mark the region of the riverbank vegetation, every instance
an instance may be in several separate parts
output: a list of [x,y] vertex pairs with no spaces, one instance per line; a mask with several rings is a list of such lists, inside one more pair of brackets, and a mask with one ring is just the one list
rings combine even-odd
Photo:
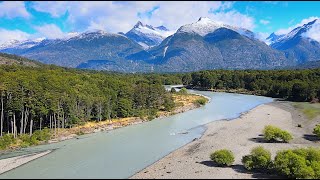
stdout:
[[277,127],[270,125],[266,125],[263,131],[263,134],[266,141],[271,142],[278,142],[278,141],[282,142],[286,142],[286,143],[293,139],[292,135],[287,131],[281,129]]
[[[307,148],[301,148],[282,150],[277,152],[275,158],[272,160],[270,151],[266,149],[261,146],[259,146],[252,149],[250,154],[243,156],[241,161],[245,169],[250,171],[261,172],[272,174],[276,174],[280,176],[285,177],[292,179],[320,179],[320,149],[311,147]],[[231,151],[226,149],[216,151],[210,155],[210,159],[218,165],[221,166],[230,166],[234,161],[234,157]]]
[[215,163],[220,166],[230,166],[234,163],[235,159],[235,158],[232,151],[225,149],[220,149],[222,150],[218,150],[214,152],[210,155],[210,159]]
[[165,90],[163,84],[169,83],[174,83],[174,79],[166,83],[166,74],[160,77],[152,74],[131,74],[111,73],[88,71],[77,70],[46,65],[40,68],[36,67],[28,67],[16,65],[9,66],[0,66],[0,118],[1,122],[0,137],[0,149],[5,149],[10,144],[15,144],[17,139],[21,140],[26,145],[32,145],[44,139],[38,138],[37,133],[43,134],[46,128],[56,136],[59,129],[76,127],[82,125],[90,121],[99,122],[105,120],[133,117],[144,117],[151,118],[156,117],[157,113],[162,111],[164,112],[173,110],[175,106],[173,94]]
[[259,146],[252,149],[250,154],[242,157],[242,162],[245,168],[249,170],[260,170],[271,167],[272,162],[271,157],[271,153],[267,150],[262,147],[263,146]]
[[0,122],[1,126],[0,133],[0,149],[5,149],[15,147],[24,147],[41,143],[47,141],[52,138],[56,139],[60,136],[69,135],[74,133],[78,135],[93,132],[95,128],[111,126],[114,128],[121,127],[143,120],[150,120],[162,116],[171,115],[176,108],[181,108],[192,105],[202,105],[206,98],[189,94],[183,91],[183,93],[166,91],[163,84],[167,84],[176,83],[176,77],[168,78],[166,74],[161,76],[154,74],[131,74],[111,73],[71,69],[48,65],[44,65],[40,67],[30,67],[15,65],[9,66],[0,66]]
[[317,124],[313,130],[313,134],[315,134],[319,139],[320,137],[320,124]]
[[[309,101],[318,102],[320,98],[320,69],[306,69],[304,70],[208,70],[183,74],[181,81],[185,85],[187,85],[191,88],[196,88],[205,90],[209,90],[230,92],[260,95],[294,101]],[[180,75],[176,77],[182,77]]]
[[[253,170],[258,170],[257,169],[264,172],[268,172],[273,174],[276,173],[279,175],[285,176],[291,179],[320,179],[320,148],[301,148],[284,150],[278,151],[274,159],[275,160],[271,160],[271,155],[269,151],[261,147],[253,148],[251,155],[244,156],[242,161],[247,170]],[[255,156],[255,162],[251,160],[253,158],[247,158]],[[261,153],[254,153],[259,150]]]

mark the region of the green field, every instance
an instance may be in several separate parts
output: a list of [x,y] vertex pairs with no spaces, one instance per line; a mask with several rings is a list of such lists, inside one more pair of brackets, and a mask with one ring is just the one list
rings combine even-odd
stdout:
[[320,103],[313,104],[306,102],[301,102],[297,103],[293,103],[293,106],[303,112],[305,116],[311,120],[315,118],[320,115]]

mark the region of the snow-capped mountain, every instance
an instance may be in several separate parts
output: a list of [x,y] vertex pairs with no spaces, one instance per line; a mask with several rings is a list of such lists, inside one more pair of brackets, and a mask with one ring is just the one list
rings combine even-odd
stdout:
[[128,38],[136,42],[141,45],[144,49],[146,49],[150,47],[158,45],[167,37],[173,33],[170,31],[165,27],[164,26],[154,27],[150,25],[144,24],[142,22],[138,21],[136,25],[129,31],[125,34]]
[[283,35],[285,34],[278,35],[273,32],[273,33],[269,35],[266,39],[266,43],[269,45],[276,42],[276,41],[286,35]]
[[37,45],[42,42],[45,38],[39,38],[35,39],[31,39],[22,41],[15,40],[11,40],[1,45],[0,46],[0,50],[9,49],[7,48],[12,48],[23,49],[30,48]]
[[[68,39],[59,39],[44,41],[40,44],[21,53],[22,56],[38,60],[43,63],[50,64],[54,64],[67,67],[85,67],[83,66],[90,67],[101,66],[101,62],[110,64],[124,60],[126,56],[143,50],[141,46],[135,42],[131,40],[125,36],[120,34],[110,33],[105,31],[99,30],[91,30],[80,34]],[[126,64],[122,62],[121,68],[126,66]],[[118,66],[113,68],[119,68],[120,64]]]
[[34,39],[31,39],[23,41],[13,40],[9,41],[9,42],[2,45],[1,44],[0,51],[2,52],[14,54],[18,54],[18,55],[26,51],[31,48],[35,47],[41,44],[45,41],[47,41],[46,38],[38,38]]
[[44,40],[47,38],[38,38],[36,39],[23,41],[15,46],[17,48],[24,49],[33,47],[39,44]]
[[66,37],[63,39],[69,39],[76,36],[80,35],[82,33],[76,32],[70,32],[68,33],[67,33]]
[[179,33],[187,32],[188,33],[194,33],[204,36],[215,31],[216,30],[220,28],[227,28],[237,32],[240,34],[252,39],[255,38],[255,34],[249,30],[244,28],[236,27],[230,25],[224,24],[220,22],[214,21],[207,17],[200,17],[197,22],[190,24],[185,25],[180,27],[177,31]]
[[320,59],[320,43],[311,37],[306,35],[314,26],[318,20],[319,19],[316,19],[312,21],[301,26],[297,27],[288,33],[281,37],[277,39],[274,43],[270,44],[271,47],[278,50],[285,52],[286,56],[289,58],[295,59],[295,61],[299,64],[304,63],[310,61],[319,61]]
[[0,45],[0,50],[13,47],[20,43],[20,41],[16,40],[11,40],[9,41],[4,43]]
[[109,33],[105,31],[101,30],[91,30],[87,31],[83,33],[78,33],[74,35],[74,36],[64,40],[69,41],[79,39],[79,40],[82,39],[86,39],[88,41],[106,36],[120,36],[120,35]]
[[68,67],[127,72],[184,72],[208,69],[269,69],[285,67],[289,65],[296,66],[311,61],[320,60],[320,45],[307,34],[315,23],[311,22],[295,29],[291,32],[285,35],[277,35],[273,33],[266,39],[273,43],[270,46],[261,41],[258,35],[247,29],[233,26],[214,21],[208,18],[202,17],[197,21],[191,24],[187,24],[182,26],[174,33],[163,26],[156,27],[138,22],[131,30],[126,33],[112,33],[100,30],[92,30],[82,33],[72,32],[59,39],[39,39],[20,42],[13,40],[1,46],[6,49],[0,50],[2,52],[19,55],[40,61],[47,64],[53,64]]
[[14,39],[9,41],[5,43],[0,45],[0,50],[11,49],[26,49],[31,48],[40,44],[44,42],[45,39],[47,42],[55,40],[67,40],[73,37],[80,35],[80,33],[76,32],[68,32],[64,37],[56,39],[48,39],[44,37],[32,39],[30,39],[22,41],[16,40]]
[[273,43],[274,45],[277,44],[279,45],[287,42],[295,38],[300,37],[305,33],[309,31],[313,26],[318,19],[316,19],[312,21],[306,24],[305,24],[302,26],[297,27],[291,31],[287,34],[286,34],[279,38]]

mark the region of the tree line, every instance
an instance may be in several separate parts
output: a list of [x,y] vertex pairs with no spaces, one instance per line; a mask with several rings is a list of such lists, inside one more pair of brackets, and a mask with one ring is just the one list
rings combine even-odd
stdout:
[[280,98],[292,101],[319,101],[320,97],[320,69],[307,69],[303,70],[208,70],[183,74],[181,79],[183,84],[188,85],[193,88],[210,89],[223,89],[227,90],[236,89],[243,89],[254,93],[260,95],[277,98]]
[[112,73],[84,71],[53,66],[31,67],[13,65],[11,66],[0,66],[0,119],[1,123],[0,136],[7,134],[12,134],[15,138],[20,135],[27,134],[31,136],[34,131],[46,128],[51,129],[55,134],[58,128],[69,128],[83,123],[90,120],[97,121],[133,116],[138,116],[142,117],[155,115],[158,110],[171,110],[174,106],[173,98],[170,92],[165,91],[163,84],[166,78],[160,78],[163,76],[153,75]]

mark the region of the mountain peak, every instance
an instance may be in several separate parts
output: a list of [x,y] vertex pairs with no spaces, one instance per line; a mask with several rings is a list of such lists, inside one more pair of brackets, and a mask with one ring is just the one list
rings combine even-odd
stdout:
[[201,17],[198,19],[198,23],[200,21],[212,21],[210,18],[206,17]]
[[309,25],[314,24],[317,20],[318,22],[318,18],[317,18],[312,21],[306,24]]
[[314,20],[297,27],[292,30],[288,33],[279,38],[272,44],[276,44],[272,46],[274,47],[277,47],[284,43],[297,37],[301,37],[302,35],[306,33],[311,29],[318,19],[314,19]]
[[140,21],[139,21],[135,24],[134,28],[144,27],[144,24]]
[[162,25],[155,28],[163,31],[168,31],[170,30],[166,28],[166,27]]
[[282,34],[277,34],[274,32],[273,32],[265,39],[269,39],[273,41],[280,37],[285,36]]

